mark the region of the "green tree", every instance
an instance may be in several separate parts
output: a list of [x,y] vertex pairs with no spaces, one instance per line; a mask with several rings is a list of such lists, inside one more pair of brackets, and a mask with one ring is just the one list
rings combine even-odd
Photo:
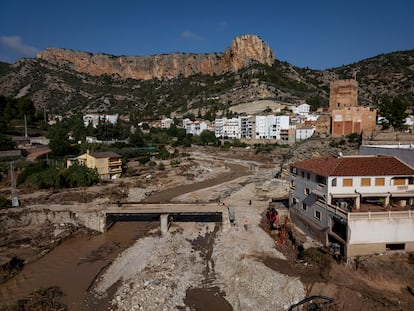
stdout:
[[319,96],[315,96],[308,98],[306,101],[306,103],[310,105],[310,110],[313,111],[317,111],[318,108],[322,107],[326,107],[328,106],[328,102],[325,100],[324,100]]
[[386,126],[391,126],[397,130],[401,130],[404,126],[404,121],[408,114],[406,113],[407,105],[399,96],[393,98],[389,96],[384,96],[381,101],[379,107],[380,115],[387,120],[383,126],[388,127]]
[[141,147],[145,145],[144,135],[141,129],[137,128],[135,132],[129,136],[129,144],[133,146],[140,147]]
[[0,210],[2,209],[11,208],[12,206],[11,200],[8,199],[2,196],[0,196]]
[[55,188],[59,189],[63,186],[63,182],[62,178],[59,173],[58,169],[54,167],[48,167],[47,169],[30,175],[27,179],[27,182],[35,186],[40,189],[44,189]]
[[78,114],[71,116],[65,123],[67,128],[71,131],[75,141],[84,141],[86,137],[86,133],[87,131],[85,126],[84,123],[82,115]]
[[50,127],[47,133],[47,137],[50,139],[49,146],[51,150],[51,154],[57,156],[64,156],[70,154],[71,150],[71,146],[68,137],[68,130],[63,122],[58,121],[57,123]]
[[62,174],[64,181],[65,186],[70,188],[75,187],[85,187],[93,185],[99,182],[99,177],[96,169],[91,169],[83,165],[74,164],[68,168],[63,171]]
[[200,134],[200,138],[203,145],[208,145],[212,144],[214,145],[216,143],[217,139],[212,131],[208,130],[203,130]]
[[50,167],[49,166],[46,162],[42,161],[44,162],[38,162],[29,164],[28,166],[24,168],[22,172],[17,176],[17,185],[19,185],[25,183],[29,176],[46,170]]
[[27,122],[33,122],[35,119],[36,114],[36,110],[34,104],[32,100],[28,98],[19,98],[17,101],[17,111],[18,113],[16,117],[20,119],[23,119],[25,115],[27,119]]
[[11,150],[16,148],[16,143],[13,141],[8,137],[0,134],[0,150],[4,151],[5,150]]

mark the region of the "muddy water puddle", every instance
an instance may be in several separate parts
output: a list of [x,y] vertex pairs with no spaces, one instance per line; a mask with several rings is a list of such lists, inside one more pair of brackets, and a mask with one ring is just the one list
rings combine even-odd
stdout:
[[232,311],[233,309],[230,303],[225,298],[225,292],[221,291],[219,287],[214,285],[215,281],[214,261],[211,259],[215,240],[217,233],[220,229],[220,225],[216,223],[214,230],[210,232],[206,232],[205,235],[199,235],[196,239],[192,241],[192,246],[195,251],[199,251],[201,256],[205,262],[203,287],[194,288],[188,288],[186,292],[186,296],[184,300],[185,305],[194,311],[207,311],[211,310],[220,311]]
[[212,310],[219,311],[232,311],[233,309],[229,302],[224,298],[225,294],[217,287],[210,287],[206,288],[191,288],[186,291],[186,296],[184,300],[185,305],[191,308],[191,310],[202,311],[208,311]]
[[0,306],[7,306],[37,290],[53,286],[57,286],[63,291],[64,295],[61,300],[71,310],[96,310],[94,306],[86,306],[85,302],[86,294],[97,274],[110,264],[119,253],[131,245],[138,239],[148,234],[151,229],[156,228],[159,224],[152,222],[117,222],[108,232],[99,235],[78,237],[67,240],[37,261],[26,266],[21,273],[0,286]]

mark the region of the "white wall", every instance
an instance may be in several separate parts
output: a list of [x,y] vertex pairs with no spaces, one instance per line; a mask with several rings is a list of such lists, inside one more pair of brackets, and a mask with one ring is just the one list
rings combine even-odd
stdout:
[[348,223],[350,229],[349,244],[379,243],[406,243],[404,242],[414,241],[414,211],[410,218],[400,218],[370,219],[350,219]]
[[[355,177],[349,176],[351,177],[336,177],[337,181],[337,186],[335,187],[331,186],[334,177],[328,177],[328,193],[334,194],[348,194],[358,192],[364,194],[376,194],[380,193],[387,194],[388,192],[395,193],[404,193],[407,191],[414,191],[414,185],[406,185],[404,189],[398,188],[402,186],[396,186],[392,185],[392,176],[373,176],[375,177],[365,176]],[[343,179],[352,177],[353,181],[353,185],[350,187],[343,187]],[[371,186],[361,186],[361,178],[371,178]],[[375,186],[375,178],[385,178],[385,182],[384,186]]]

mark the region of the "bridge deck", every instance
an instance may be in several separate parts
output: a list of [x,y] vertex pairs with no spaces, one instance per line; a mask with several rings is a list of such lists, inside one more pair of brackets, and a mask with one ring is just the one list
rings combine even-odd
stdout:
[[220,213],[227,212],[227,207],[216,203],[207,204],[199,203],[184,204],[180,203],[174,204],[173,203],[163,204],[134,203],[133,203],[130,202],[126,203],[121,203],[119,204],[115,203],[110,205],[105,211],[106,214],[119,214],[123,213],[130,214],[154,214],[183,213]]

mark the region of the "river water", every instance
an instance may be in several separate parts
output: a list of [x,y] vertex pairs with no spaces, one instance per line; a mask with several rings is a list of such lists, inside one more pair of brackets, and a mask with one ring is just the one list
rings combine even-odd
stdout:
[[112,261],[118,254],[131,245],[138,239],[148,234],[150,230],[160,225],[156,222],[118,222],[108,231],[102,234],[90,236],[85,236],[68,239],[36,262],[26,265],[21,273],[0,286],[0,306],[6,306],[41,288],[46,288],[52,286],[57,286],[66,294],[61,300],[71,310],[100,310],[102,304],[86,304],[88,289],[99,272]]
[[[0,285],[0,307],[7,306],[28,295],[42,288],[57,286],[62,290],[65,295],[61,300],[71,310],[82,310],[86,311],[105,310],[109,303],[105,300],[95,301],[92,294],[88,291],[96,278],[116,257],[120,253],[140,238],[148,235],[151,230],[159,226],[159,222],[116,222],[109,231],[99,235],[78,237],[69,239],[63,242],[57,247],[37,261],[25,266],[23,271],[5,283]],[[252,174],[247,168],[241,165],[227,163],[232,171],[211,179],[189,185],[185,185],[163,191],[152,196],[146,201],[151,202],[168,202],[173,197],[192,191],[208,187],[246,175]],[[198,305],[197,310],[207,310],[202,307],[215,305],[214,309],[218,311],[233,310],[216,287],[211,288],[191,289],[187,292],[186,302],[190,305]]]

